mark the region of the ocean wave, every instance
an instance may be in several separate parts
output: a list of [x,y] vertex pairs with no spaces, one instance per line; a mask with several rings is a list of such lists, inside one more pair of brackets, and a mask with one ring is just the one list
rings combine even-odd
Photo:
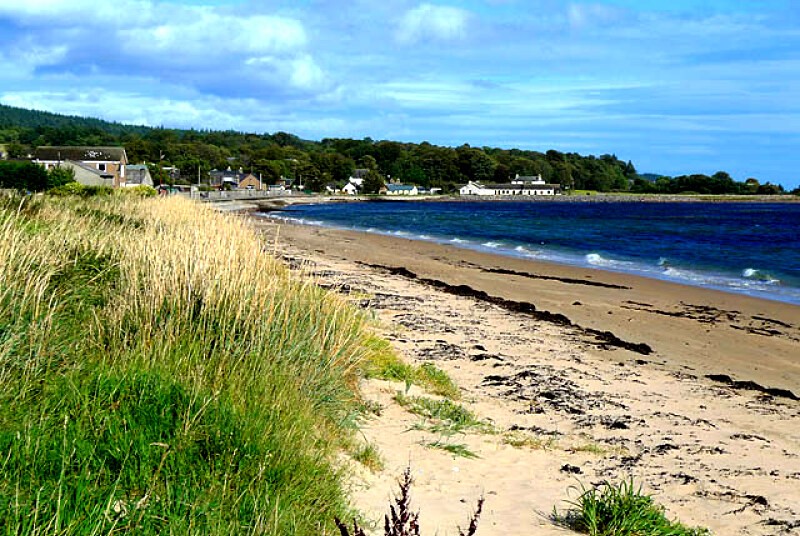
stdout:
[[503,244],[499,243],[501,242],[489,241],[482,244],[482,246],[489,248],[494,248],[492,249],[498,248]]
[[449,241],[452,243],[457,244],[463,244],[470,243],[466,240],[465,240],[458,238],[453,238]]
[[780,280],[775,278],[769,274],[758,269],[751,268],[747,268],[742,271],[742,277],[749,280],[753,280],[768,284],[779,284]]
[[603,267],[613,266],[617,263],[615,261],[604,258],[603,256],[597,253],[590,253],[585,255],[585,261],[589,264],[595,266],[605,266]]

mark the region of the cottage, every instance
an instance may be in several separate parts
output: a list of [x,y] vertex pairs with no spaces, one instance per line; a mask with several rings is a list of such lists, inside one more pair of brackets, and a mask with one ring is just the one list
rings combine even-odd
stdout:
[[418,188],[414,185],[388,184],[387,187],[387,195],[410,195],[415,196],[419,194]]
[[350,182],[349,182],[342,188],[342,192],[347,195],[356,195],[359,193],[359,189],[354,183]]
[[363,182],[367,175],[369,171],[368,169],[363,169],[355,169],[353,175],[349,177],[349,182],[358,188],[360,188],[363,186]]
[[34,162],[42,165],[47,169],[60,165],[67,161],[79,164],[81,168],[92,168],[97,171],[103,176],[110,176],[112,180],[112,186],[117,187],[124,186],[126,181],[125,168],[128,162],[124,147],[95,147],[73,146],[43,146],[36,149],[34,155]]
[[541,180],[542,177],[530,178],[534,180],[522,180],[518,177],[510,183],[483,185],[479,183],[470,181],[467,185],[463,186],[459,189],[460,195],[495,196],[551,196],[560,194],[560,185],[556,184],[548,184]]
[[56,166],[50,166],[50,168],[59,167],[72,170],[74,174],[74,180],[78,183],[84,186],[103,186],[114,187],[114,175],[100,171],[94,167],[83,163],[69,160],[65,160]]
[[[247,173],[238,183],[239,189],[262,190],[262,181],[252,173]],[[280,184],[283,186],[283,183]]]

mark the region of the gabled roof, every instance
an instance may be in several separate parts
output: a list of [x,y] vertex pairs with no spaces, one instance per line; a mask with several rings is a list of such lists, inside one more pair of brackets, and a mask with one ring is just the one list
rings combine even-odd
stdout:
[[360,169],[355,169],[351,177],[352,178],[361,179],[365,178],[369,171],[368,169],[364,169],[358,168]]
[[85,171],[101,178],[113,178],[113,175],[108,173],[102,172],[91,166],[81,163],[83,162],[69,160],[65,160],[63,163],[66,165],[74,166],[80,168]]
[[118,161],[123,163],[127,163],[127,157],[124,147],[102,147],[80,146],[42,146],[36,148],[34,155],[37,160],[44,161],[62,161],[66,160],[79,161]]

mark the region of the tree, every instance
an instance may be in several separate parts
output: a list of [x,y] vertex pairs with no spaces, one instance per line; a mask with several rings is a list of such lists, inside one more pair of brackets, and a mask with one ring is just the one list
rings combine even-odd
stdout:
[[362,186],[363,193],[374,194],[379,193],[380,189],[384,187],[385,183],[384,179],[375,169],[370,169],[364,178]]
[[75,173],[74,169],[70,167],[54,166],[48,170],[47,176],[48,174],[47,185],[48,189],[58,187],[75,181]]
[[9,161],[0,161],[0,188],[6,188],[19,190],[40,191],[45,191],[48,187],[48,175],[43,166],[31,162]]

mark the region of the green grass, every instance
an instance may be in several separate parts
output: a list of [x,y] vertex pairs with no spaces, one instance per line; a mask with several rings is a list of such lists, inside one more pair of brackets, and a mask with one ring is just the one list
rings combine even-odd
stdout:
[[442,426],[435,431],[440,431],[444,428],[454,433],[458,433],[470,429],[482,429],[487,428],[487,424],[480,420],[471,412],[462,406],[448,399],[435,399],[427,397],[407,396],[401,393],[397,393],[394,398],[396,402],[413,414],[426,418]]
[[651,497],[641,493],[641,488],[636,488],[630,480],[616,485],[607,482],[596,488],[583,489],[577,500],[570,502],[572,508],[565,514],[561,515],[554,511],[553,518],[564,526],[591,536],[698,536],[710,534],[705,528],[688,528],[680,523],[666,518],[663,508],[656,504]]
[[[114,531],[141,534],[317,534],[336,531],[332,519],[351,515],[338,456],[351,444],[359,405],[358,370],[376,354],[365,316],[335,296],[290,276],[279,262],[263,254],[258,238],[236,219],[177,198],[140,200],[132,197],[105,196],[91,199],[0,199],[0,496],[0,534],[106,534]],[[373,464],[378,453],[365,449],[356,455]]]
[[552,436],[543,437],[519,431],[511,431],[503,434],[502,439],[503,443],[516,448],[526,448],[534,450],[549,450],[557,447],[557,441]]
[[378,448],[374,444],[367,442],[355,448],[351,455],[353,459],[360,463],[372,471],[378,472],[384,469],[384,463],[382,457]]
[[442,450],[451,454],[456,457],[461,457],[471,459],[480,458],[477,454],[471,451],[465,444],[457,443],[452,443],[439,440],[435,440],[437,441],[425,442],[420,443],[427,448]]
[[374,355],[365,365],[364,375],[368,378],[374,378],[392,381],[404,382],[406,386],[417,385],[423,388],[426,392],[456,400],[460,398],[460,389],[446,373],[431,363],[425,363],[416,367],[401,360],[391,348],[388,342],[375,337],[370,343]]

